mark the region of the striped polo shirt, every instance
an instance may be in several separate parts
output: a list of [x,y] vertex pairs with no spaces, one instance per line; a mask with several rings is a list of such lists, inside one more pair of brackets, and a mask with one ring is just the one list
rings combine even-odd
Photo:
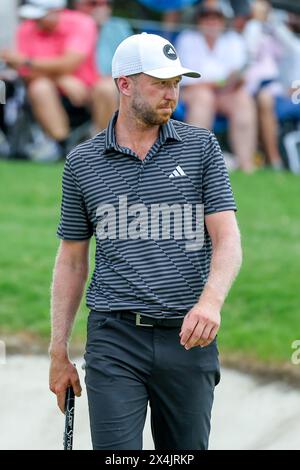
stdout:
[[211,241],[205,226],[204,216],[218,212],[236,209],[228,175],[220,148],[215,137],[210,131],[172,120],[160,128],[159,136],[143,161],[131,149],[119,146],[116,140],[114,127],[117,117],[116,112],[107,129],[73,149],[66,159],[63,176],[63,189],[60,221],[57,234],[63,240],[86,240],[94,235],[96,240],[96,252],[95,269],[87,293],[87,306],[91,309],[103,312],[129,310],[151,316],[173,318],[184,315],[197,301],[208,278],[212,252]]

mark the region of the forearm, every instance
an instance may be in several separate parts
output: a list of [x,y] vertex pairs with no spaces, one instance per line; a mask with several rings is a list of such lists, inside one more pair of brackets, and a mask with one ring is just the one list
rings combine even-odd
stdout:
[[79,54],[75,52],[69,52],[59,57],[47,58],[30,58],[25,51],[16,52],[9,50],[0,51],[0,58],[10,66],[18,71],[22,75],[39,74],[43,76],[56,76],[70,74],[75,71],[84,60],[85,58],[84,54]]
[[69,64],[67,60],[62,57],[50,59],[49,58],[45,59],[33,59],[29,61],[30,67],[28,67],[30,71],[29,73],[33,74],[42,75],[54,76],[67,74],[73,72],[74,68],[73,64]]
[[209,276],[203,291],[199,299],[199,303],[210,304],[218,309],[221,309],[227,295],[240,268],[242,260],[242,253],[239,234],[224,238],[217,243],[213,250]]
[[82,298],[87,277],[88,269],[86,265],[73,266],[70,264],[58,260],[55,267],[52,286],[51,297],[51,341],[49,351],[51,355],[67,355],[68,351],[68,342],[76,314]]

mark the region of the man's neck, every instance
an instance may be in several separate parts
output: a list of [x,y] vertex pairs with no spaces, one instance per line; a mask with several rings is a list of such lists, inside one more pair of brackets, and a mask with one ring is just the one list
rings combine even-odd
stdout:
[[116,122],[115,129],[116,139],[119,146],[129,148],[135,152],[141,159],[145,158],[147,152],[158,138],[160,126],[156,125],[150,126],[127,113],[121,111],[120,109]]

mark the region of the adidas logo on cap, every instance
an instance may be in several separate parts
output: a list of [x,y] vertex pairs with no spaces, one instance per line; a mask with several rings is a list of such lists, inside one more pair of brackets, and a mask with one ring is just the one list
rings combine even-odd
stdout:
[[172,60],[176,60],[177,58],[177,54],[174,47],[170,44],[166,44],[163,49],[164,55],[170,59]]

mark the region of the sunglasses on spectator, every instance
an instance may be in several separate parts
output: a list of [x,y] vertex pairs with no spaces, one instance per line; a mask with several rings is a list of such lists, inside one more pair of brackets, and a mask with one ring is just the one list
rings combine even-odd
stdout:
[[222,13],[216,12],[206,12],[200,15],[199,16],[200,19],[216,19],[216,18],[220,19],[224,19],[224,15],[223,17]]

